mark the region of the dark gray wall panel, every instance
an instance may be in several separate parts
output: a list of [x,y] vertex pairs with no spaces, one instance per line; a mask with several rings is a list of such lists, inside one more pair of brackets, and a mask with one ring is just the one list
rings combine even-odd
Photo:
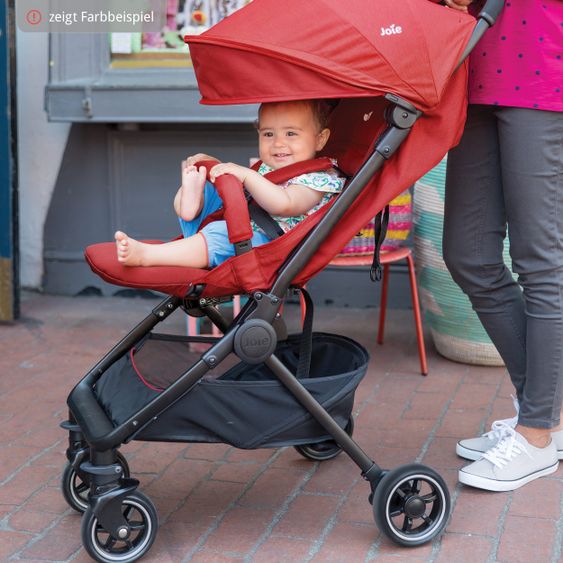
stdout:
[[116,228],[124,229],[134,237],[170,239],[179,234],[177,220],[172,207],[173,198],[180,183],[180,161],[190,154],[205,152],[221,159],[244,163],[257,153],[256,133],[251,125],[190,125],[170,126],[148,125],[119,127],[115,125],[76,124],[72,127],[46,220],[44,235],[44,290],[51,293],[76,294],[88,286],[99,287],[105,294],[113,290],[83,267],[83,250],[88,244],[112,240]]

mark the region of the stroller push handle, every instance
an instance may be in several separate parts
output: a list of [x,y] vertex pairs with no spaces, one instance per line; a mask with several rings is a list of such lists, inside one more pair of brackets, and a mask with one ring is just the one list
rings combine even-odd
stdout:
[[504,6],[504,0],[487,0],[485,4],[479,13],[476,25],[463,53],[456,67],[456,71],[469,55],[475,46],[487,30],[488,29],[493,26]]
[[487,0],[487,1],[480,12],[478,18],[486,20],[490,27],[495,23],[503,8],[504,4],[504,0]]

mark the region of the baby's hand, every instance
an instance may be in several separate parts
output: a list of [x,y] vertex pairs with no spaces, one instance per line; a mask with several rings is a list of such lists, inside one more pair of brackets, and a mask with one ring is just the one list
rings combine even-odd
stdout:
[[186,161],[188,165],[192,166],[199,162],[204,161],[213,160],[219,162],[221,162],[216,158],[212,156],[207,155],[203,153],[198,153],[198,154],[191,156],[188,157]]
[[214,182],[216,178],[224,174],[231,174],[237,178],[241,183],[244,183],[248,174],[250,171],[250,169],[233,163],[221,163],[214,166],[210,171],[210,178],[211,182]]

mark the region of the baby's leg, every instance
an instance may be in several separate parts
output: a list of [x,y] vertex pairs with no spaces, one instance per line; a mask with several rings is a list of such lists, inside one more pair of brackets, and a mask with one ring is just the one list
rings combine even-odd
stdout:
[[208,268],[207,246],[204,238],[200,233],[187,238],[176,240],[161,244],[149,244],[138,241],[120,231],[116,231],[115,236],[118,261],[126,266],[177,266],[199,268]]
[[194,166],[188,166],[185,160],[182,164],[182,184],[180,190],[179,209],[177,209],[178,216],[187,221],[191,221],[201,213],[203,206],[203,197],[206,178],[206,170],[203,166],[198,169]]

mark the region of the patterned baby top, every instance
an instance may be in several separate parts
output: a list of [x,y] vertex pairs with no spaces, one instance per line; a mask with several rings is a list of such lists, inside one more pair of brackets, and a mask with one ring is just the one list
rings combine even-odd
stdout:
[[[307,217],[315,212],[330,201],[334,195],[341,192],[345,183],[345,178],[339,176],[335,168],[330,170],[306,173],[287,180],[281,187],[284,189],[291,185],[299,184],[324,193],[319,203],[303,215],[289,217],[271,216],[285,233],[293,228]],[[263,162],[258,169],[259,174],[264,175],[274,170]],[[251,220],[252,228],[255,231],[263,232],[261,228]],[[334,167],[338,164],[333,160]]]

